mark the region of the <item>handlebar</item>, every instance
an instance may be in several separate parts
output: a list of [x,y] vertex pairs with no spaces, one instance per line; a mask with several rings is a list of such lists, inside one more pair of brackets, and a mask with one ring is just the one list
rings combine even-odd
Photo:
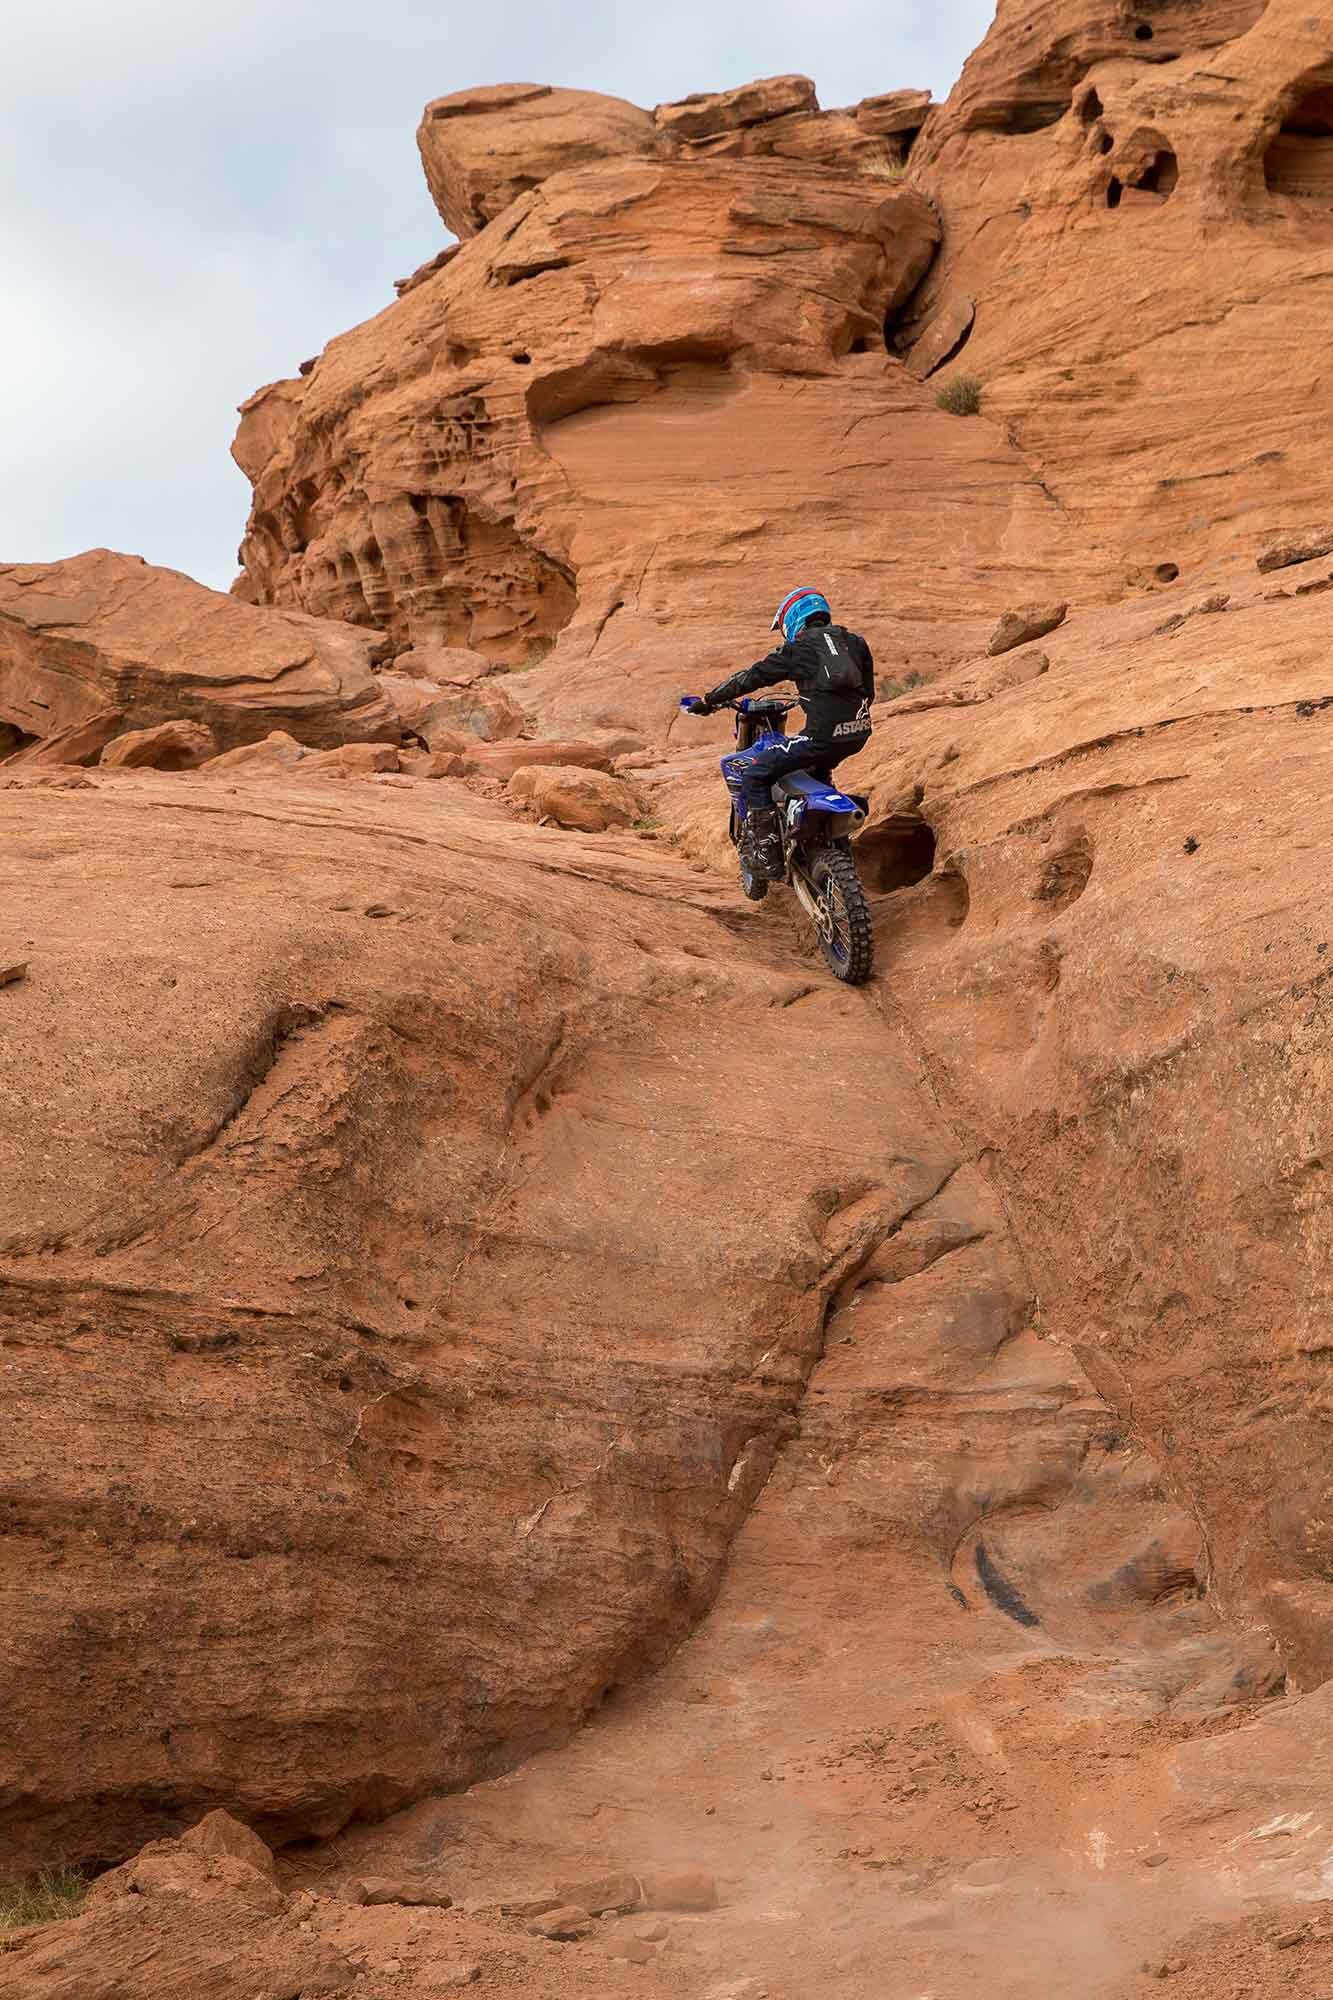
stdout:
[[[766,698],[761,701],[756,701],[746,695],[742,697],[713,704],[708,712],[717,713],[725,709],[744,714],[758,708],[765,708],[772,712],[788,713],[802,704],[796,699],[782,698]],[[686,706],[683,699],[680,706]]]

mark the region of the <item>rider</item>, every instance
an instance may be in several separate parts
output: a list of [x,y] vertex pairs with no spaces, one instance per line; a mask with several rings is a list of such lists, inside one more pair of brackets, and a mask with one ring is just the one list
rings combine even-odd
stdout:
[[685,697],[681,705],[692,713],[705,714],[736,697],[790,680],[806,713],[806,728],[797,736],[766,740],[725,760],[727,777],[741,780],[746,811],[747,856],[756,877],[779,880],[783,872],[782,842],[769,788],[785,772],[808,771],[824,775],[867,744],[871,731],[870,709],[875,693],[872,652],[862,636],[832,622],[829,602],[818,589],[806,584],[786,593],[769,629],[783,632],[784,642],[758,663],[729,677],[702,697]]

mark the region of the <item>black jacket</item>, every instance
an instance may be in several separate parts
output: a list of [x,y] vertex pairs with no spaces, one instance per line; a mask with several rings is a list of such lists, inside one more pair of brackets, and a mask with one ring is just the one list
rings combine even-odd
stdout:
[[[807,624],[793,641],[785,642],[761,661],[733,675],[708,692],[703,699],[712,705],[788,681],[794,684],[806,714],[806,733],[817,740],[846,740],[871,730],[870,708],[875,692],[872,652],[864,638],[846,628],[821,621]],[[840,640],[861,670],[861,688],[834,692],[819,691],[818,679],[822,655],[821,638],[824,631]]]

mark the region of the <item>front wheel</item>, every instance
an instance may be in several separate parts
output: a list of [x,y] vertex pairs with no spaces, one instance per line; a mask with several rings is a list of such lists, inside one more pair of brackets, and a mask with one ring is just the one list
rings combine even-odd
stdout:
[[737,849],[740,883],[743,893],[749,900],[757,902],[765,899],[770,885],[767,879],[754,875],[748,863],[743,832],[734,805],[729,826],[729,834],[733,844]]
[[757,902],[765,899],[770,886],[769,879],[753,874],[743,850],[738,855],[740,883],[743,893],[747,899]]
[[846,984],[861,984],[870,976],[873,962],[873,930],[869,907],[850,852],[834,848],[821,848],[810,860],[809,873],[822,915],[818,925],[822,953],[832,973]]

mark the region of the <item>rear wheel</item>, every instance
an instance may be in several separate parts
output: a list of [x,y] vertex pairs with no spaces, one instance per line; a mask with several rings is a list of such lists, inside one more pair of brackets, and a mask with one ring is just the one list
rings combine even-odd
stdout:
[[810,860],[810,877],[821,907],[820,946],[827,964],[838,979],[849,984],[862,984],[869,976],[873,965],[873,930],[868,904],[850,852],[834,848],[823,848]]

